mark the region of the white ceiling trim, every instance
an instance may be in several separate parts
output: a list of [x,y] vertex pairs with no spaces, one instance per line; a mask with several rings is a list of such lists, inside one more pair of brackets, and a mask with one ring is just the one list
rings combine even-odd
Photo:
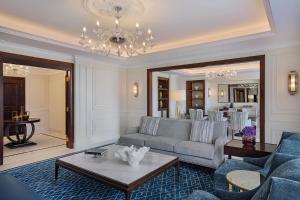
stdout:
[[[18,18],[0,13],[0,22],[3,26],[0,26],[0,32],[1,32],[24,38],[47,43],[59,46],[73,49],[88,53],[89,51],[78,44],[78,37],[55,30],[44,27],[38,24]],[[264,4],[265,12],[267,16],[267,20],[261,24],[244,27],[237,28],[237,29],[214,34],[210,34],[199,37],[187,38],[179,40],[175,42],[166,43],[162,44],[157,44],[148,54],[174,49],[182,48],[190,46],[201,45],[214,42],[220,42],[233,39],[239,38],[242,40],[247,40],[250,38],[263,36],[262,34],[270,33],[274,32],[274,25],[269,0],[263,0]]]

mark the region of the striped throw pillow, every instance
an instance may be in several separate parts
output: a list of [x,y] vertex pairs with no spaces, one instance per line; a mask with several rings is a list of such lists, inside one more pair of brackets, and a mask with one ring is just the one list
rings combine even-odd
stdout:
[[145,116],[147,117],[142,117],[140,125],[140,129],[139,133],[144,134],[152,135],[156,135],[160,119],[159,117],[149,117]]
[[213,134],[214,122],[210,121],[193,121],[192,126],[190,138],[190,141],[198,142],[207,143],[211,144],[213,139]]

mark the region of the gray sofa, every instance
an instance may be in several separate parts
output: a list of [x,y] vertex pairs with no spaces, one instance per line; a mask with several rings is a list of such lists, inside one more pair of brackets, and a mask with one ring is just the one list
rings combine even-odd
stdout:
[[129,128],[126,134],[121,136],[119,140],[119,144],[126,145],[146,146],[151,148],[152,151],[158,152],[166,154],[178,156],[181,161],[199,165],[212,168],[217,168],[224,160],[224,145],[227,140],[227,135],[225,126],[225,122],[214,122],[213,139],[213,143],[211,144],[189,141],[191,130],[192,124],[192,120],[187,120],[165,119],[161,118],[159,123],[157,133],[155,136],[142,134],[139,133],[139,127]]

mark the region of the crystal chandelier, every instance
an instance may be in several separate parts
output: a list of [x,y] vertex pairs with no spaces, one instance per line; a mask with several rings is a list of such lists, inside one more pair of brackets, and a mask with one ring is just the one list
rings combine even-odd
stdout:
[[[151,29],[149,29],[144,33],[140,28],[139,23],[136,23],[134,31],[124,30],[120,25],[120,20],[123,15],[128,13],[130,5],[129,1],[125,0],[93,0],[89,5],[96,7],[99,13],[112,16],[114,19],[114,23],[112,28],[108,29],[102,28],[100,21],[97,21],[95,26],[89,35],[86,27],[83,27],[79,43],[83,47],[88,49],[93,52],[106,55],[113,54],[120,56],[127,56],[129,57],[141,54],[152,48],[154,38]],[[95,13],[95,9],[91,12]],[[88,7],[89,11],[91,9]]]
[[211,79],[229,79],[233,78],[237,76],[237,72],[233,70],[226,70],[222,71],[208,72],[205,74],[206,78]]
[[4,76],[19,76],[24,77],[28,75],[30,73],[29,68],[28,66],[19,65],[5,64],[4,65],[3,72]]

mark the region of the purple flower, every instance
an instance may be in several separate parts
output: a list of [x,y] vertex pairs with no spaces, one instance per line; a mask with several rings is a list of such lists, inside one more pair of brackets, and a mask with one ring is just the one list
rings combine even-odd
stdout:
[[256,127],[254,126],[246,126],[242,131],[243,135],[247,137],[254,136],[256,136]]

